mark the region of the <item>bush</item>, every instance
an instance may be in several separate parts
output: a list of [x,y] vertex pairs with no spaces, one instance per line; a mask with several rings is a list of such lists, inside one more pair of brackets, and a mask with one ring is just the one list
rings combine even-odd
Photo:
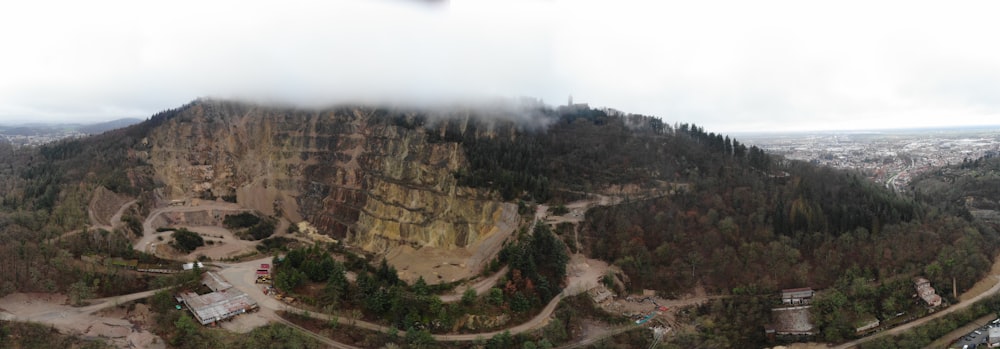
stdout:
[[552,214],[557,216],[561,216],[569,213],[569,212],[568,208],[564,205],[560,204],[551,210]]
[[271,237],[263,240],[256,247],[257,250],[263,253],[266,253],[273,250],[285,251],[289,250],[288,249],[287,245],[295,241],[295,240],[283,237]]
[[237,214],[233,215],[229,215],[224,218],[223,222],[226,227],[232,229],[236,229],[247,228],[258,224],[262,220],[254,214],[247,212]]
[[174,242],[170,245],[179,250],[188,253],[203,245],[204,247],[204,239],[199,235],[186,229],[182,228],[175,231],[172,235]]
[[270,237],[274,233],[275,225],[274,220],[270,219],[259,220],[258,224],[253,226],[248,229],[247,233],[251,238],[251,240],[259,240],[264,239]]
[[470,306],[475,302],[477,298],[477,294],[475,289],[470,287],[463,294],[461,301],[463,305]]

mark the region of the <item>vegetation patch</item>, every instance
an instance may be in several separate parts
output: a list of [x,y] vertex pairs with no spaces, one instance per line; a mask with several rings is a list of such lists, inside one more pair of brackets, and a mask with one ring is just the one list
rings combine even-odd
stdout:
[[115,348],[102,340],[85,340],[78,337],[61,334],[53,327],[46,325],[34,323],[13,322],[0,320],[0,348],[64,348],[68,349],[75,348],[94,349]]
[[171,235],[174,240],[170,245],[181,252],[189,253],[200,247],[205,245],[204,239],[198,234],[183,228],[179,228],[172,233]]
[[297,242],[297,240],[289,238],[279,236],[277,237],[272,237],[264,239],[256,247],[257,250],[262,253],[269,253],[275,251],[287,251],[289,245]]
[[435,293],[440,290],[430,286],[421,278],[410,286],[398,278],[397,271],[383,260],[376,268],[348,255],[348,264],[357,263],[357,282],[352,284],[346,281],[346,267],[332,258],[329,253],[318,246],[290,250],[284,258],[274,262],[274,284],[279,290],[294,294],[296,299],[325,313],[357,314],[361,318],[389,325],[401,330],[425,331],[433,333],[474,332],[492,329],[527,320],[562,290],[562,281],[565,277],[566,248],[545,226],[539,226],[533,236],[524,236],[520,242],[508,245],[503,253],[505,259],[511,266],[512,272],[485,296],[477,297],[474,293],[466,294],[462,301],[444,305]]
[[994,295],[977,302],[967,308],[949,314],[907,331],[900,335],[884,337],[859,345],[860,349],[869,349],[880,348],[885,349],[924,348],[936,340],[980,317],[1000,311],[1000,295]]
[[252,213],[247,212],[243,212],[238,214],[228,215],[224,218],[223,223],[226,227],[234,231],[236,235],[245,240],[259,240],[269,238],[274,232],[277,221],[275,218],[269,217],[262,218]]

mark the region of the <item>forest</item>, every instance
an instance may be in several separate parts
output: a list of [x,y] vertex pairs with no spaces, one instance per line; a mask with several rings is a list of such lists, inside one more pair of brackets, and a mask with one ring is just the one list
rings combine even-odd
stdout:
[[[672,194],[646,198],[639,194],[623,204],[590,210],[582,228],[581,247],[586,255],[612,262],[624,270],[631,292],[649,288],[667,295],[680,295],[701,286],[716,294],[741,294],[771,300],[781,288],[808,287],[823,290],[815,320],[827,341],[838,342],[854,336],[854,323],[865,318],[887,319],[912,307],[912,277],[928,277],[943,296],[954,302],[952,295],[968,289],[988,271],[999,242],[996,225],[974,219],[961,201],[973,191],[995,199],[996,180],[977,172],[976,181],[945,179],[937,191],[923,190],[912,196],[899,195],[865,179],[859,174],[770,156],[758,148],[690,124],[665,125],[655,118],[591,109],[565,109],[550,112],[555,122],[545,131],[512,128],[488,131],[478,130],[472,122],[463,130],[449,123],[431,138],[462,143],[472,166],[469,170],[455,175],[467,185],[490,188],[503,198],[560,203],[575,199],[576,192],[598,192],[611,186],[629,183],[653,189],[658,181],[687,184]],[[762,328],[770,317],[736,316],[743,320],[735,327],[756,329],[722,334],[729,343],[763,343]],[[958,166],[968,167],[991,162],[982,158]]]

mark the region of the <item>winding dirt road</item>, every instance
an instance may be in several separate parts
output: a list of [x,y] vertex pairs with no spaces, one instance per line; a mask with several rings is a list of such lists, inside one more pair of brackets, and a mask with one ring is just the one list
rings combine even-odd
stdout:
[[149,215],[143,223],[143,237],[133,244],[133,249],[149,253],[155,254],[154,243],[158,237],[169,236],[170,232],[157,232],[152,223],[161,215],[165,213],[182,212],[193,212],[219,210],[220,211],[251,211],[238,205],[230,203],[226,203],[207,201],[209,202],[203,202],[197,206],[170,206],[154,209]]
[[470,286],[463,289],[463,291],[449,294],[439,296],[443,304],[444,303],[453,303],[462,299],[464,291],[470,288],[475,290],[477,295],[481,295],[487,292],[491,288],[495,286],[500,277],[505,276],[509,269],[506,265],[502,269],[490,276],[482,279]]
[[[552,299],[541,312],[527,322],[506,329],[482,333],[453,335],[434,335],[435,340],[456,342],[481,340],[508,331],[512,335],[531,331],[545,326],[559,303],[563,298],[573,296],[584,292],[597,285],[598,279],[606,273],[607,264],[600,261],[586,259],[578,255],[571,262],[574,270],[569,277],[568,286],[557,296]],[[323,320],[332,320],[335,316],[310,312],[284,303],[264,294],[260,286],[255,283],[255,271],[261,263],[271,263],[271,256],[255,260],[239,263],[215,263],[222,268],[219,273],[235,287],[246,293],[258,301],[263,316],[270,318],[277,311],[284,311],[296,313]],[[338,322],[342,324],[379,332],[388,332],[390,327],[346,317],[336,316]],[[400,330],[400,335],[406,334]]]
[[163,348],[163,340],[148,331],[137,329],[132,322],[118,316],[96,313],[135,300],[149,297],[163,289],[159,289],[112,297],[89,300],[93,304],[85,307],[72,307],[65,304],[66,297],[58,294],[27,294],[19,293],[0,298],[0,320],[39,323],[48,325],[58,329],[62,332],[92,338],[102,338],[119,347]]
[[[121,217],[126,209],[137,202],[137,200],[133,200],[123,204],[111,218],[110,222],[111,226],[101,225],[100,223],[96,218],[92,210],[88,209],[88,214],[92,227],[111,231],[121,225]],[[87,228],[79,229],[64,233],[59,236],[46,240],[45,243],[50,244],[56,240],[68,237],[82,232],[87,230]]]
[[[370,330],[389,333],[390,327],[355,319],[311,312],[284,303],[264,294],[261,286],[255,283],[256,276],[255,272],[260,264],[273,262],[271,256],[239,263],[214,263],[220,268],[219,273],[235,287],[257,300],[260,310],[257,315],[269,320],[280,322],[302,331],[328,345],[338,348],[356,348],[319,335],[291,323],[277,315],[277,311],[293,312],[328,321],[335,317],[339,323]],[[451,335],[434,335],[435,340],[457,342],[481,340],[505,332],[514,335],[538,329],[546,325],[560,302],[563,298],[583,293],[597,285],[600,278],[606,274],[608,267],[607,263],[590,259],[578,254],[572,257],[567,269],[569,275],[566,288],[546,305],[539,314],[528,321],[503,330],[482,333]],[[153,226],[154,221],[162,214],[170,212],[193,212],[209,210],[226,210],[247,211],[240,206],[228,203],[207,202],[197,206],[171,206],[158,208],[152,211],[143,224],[143,237],[134,244],[133,249],[149,252],[158,235]],[[602,197],[596,200],[586,200],[571,204],[574,210],[571,214],[575,219],[581,219],[586,210],[595,205],[605,205],[614,202]],[[509,270],[505,267],[496,273],[470,286],[479,294],[484,294]],[[546,218],[548,206],[540,205],[534,217],[536,223]],[[460,294],[441,296],[443,302],[453,302],[462,299]]]

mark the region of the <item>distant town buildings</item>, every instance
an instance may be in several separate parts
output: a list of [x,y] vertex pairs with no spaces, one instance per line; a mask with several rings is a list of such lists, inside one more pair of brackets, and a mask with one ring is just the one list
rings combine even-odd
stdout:
[[914,176],[937,167],[962,163],[964,159],[973,160],[986,155],[1000,153],[1000,127],[975,128],[942,130],[916,130],[873,132],[838,132],[752,135],[738,136],[744,143],[756,145],[770,153],[781,155],[788,159],[805,161],[838,168],[857,170],[872,180],[900,192],[910,191],[909,183]]
[[7,141],[16,148],[38,146],[60,140],[70,138],[79,138],[87,135],[84,133],[73,130],[60,131],[56,130],[51,132],[26,135],[22,134],[7,134],[0,132],[0,142]]

